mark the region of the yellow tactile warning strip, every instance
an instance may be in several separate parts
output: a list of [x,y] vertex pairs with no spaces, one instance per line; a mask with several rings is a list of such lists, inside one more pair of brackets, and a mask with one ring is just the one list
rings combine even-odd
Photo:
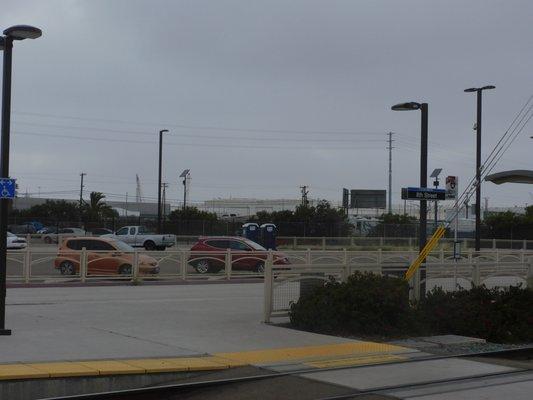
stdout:
[[348,343],[262,350],[228,353],[220,353],[210,356],[143,359],[97,360],[56,362],[0,364],[0,380],[30,379],[108,375],[198,371],[217,370],[248,365],[263,365],[281,363],[299,363],[316,368],[323,368],[391,362],[403,359],[399,354],[413,350],[397,346],[370,342],[346,342]]
[[223,359],[211,356],[203,357],[183,357],[152,359],[97,360],[91,361],[80,361],[33,363],[0,364],[0,380],[27,379],[86,376],[155,373],[217,370],[231,368],[244,365],[236,361]]
[[387,354],[385,355],[367,355],[352,357],[340,358],[325,360],[306,362],[305,365],[312,367],[319,368],[330,368],[351,366],[355,366],[386,363],[401,361],[405,360],[407,358],[402,356]]
[[402,347],[393,345],[370,342],[348,342],[346,343],[312,346],[285,348],[229,353],[219,353],[213,354],[217,357],[230,360],[237,361],[247,364],[260,365],[279,362],[298,361],[305,362],[324,358],[328,358],[341,356],[346,357],[352,355],[395,353],[401,353],[413,350]]

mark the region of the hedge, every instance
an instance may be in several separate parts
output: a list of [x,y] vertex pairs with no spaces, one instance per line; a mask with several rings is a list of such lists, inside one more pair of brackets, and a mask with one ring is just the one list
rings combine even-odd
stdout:
[[404,279],[357,272],[342,283],[331,281],[302,295],[298,301],[292,304],[289,313],[291,324],[296,328],[321,333],[348,336],[367,335],[394,337],[409,335],[413,336],[435,334],[453,334],[483,338],[493,342],[533,342],[533,290],[525,288],[517,287],[489,289],[483,286],[452,292],[446,292],[438,288],[430,291],[422,301],[413,304],[408,301],[409,289],[408,284]]

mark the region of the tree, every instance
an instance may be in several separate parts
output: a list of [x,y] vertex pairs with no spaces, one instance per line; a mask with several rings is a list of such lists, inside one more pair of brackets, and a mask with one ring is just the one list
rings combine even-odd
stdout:
[[417,233],[417,219],[406,214],[399,214],[387,213],[381,215],[379,223],[376,225],[369,231],[368,236],[379,237],[414,237]]
[[168,214],[168,219],[171,221],[176,221],[180,220],[185,221],[215,221],[218,219],[217,215],[218,214],[200,210],[196,207],[192,206],[188,206],[184,208],[177,209]]
[[320,200],[316,206],[301,205],[297,207],[295,211],[288,210],[271,212],[259,212],[251,220],[260,224],[267,223],[274,223],[278,228],[279,235],[313,236],[345,236],[351,234],[352,227],[349,223],[346,215],[343,210],[332,208],[330,203],[325,200]]
[[83,209],[84,219],[89,222],[98,222],[104,219],[109,219],[118,217],[118,213],[110,206],[105,203],[105,195],[100,192],[91,192],[90,195],[89,203],[85,203]]
[[66,223],[80,220],[79,219],[79,209],[76,202],[63,200],[45,200],[47,201],[43,204],[36,205],[24,210],[13,210],[12,217],[22,222],[29,220],[38,220],[45,224],[54,225],[60,223]]

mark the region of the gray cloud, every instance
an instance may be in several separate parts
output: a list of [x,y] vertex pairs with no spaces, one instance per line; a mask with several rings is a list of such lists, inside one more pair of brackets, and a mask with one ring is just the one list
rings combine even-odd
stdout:
[[[170,197],[180,198],[177,176],[182,169],[192,168],[192,200],[202,200],[220,196],[297,197],[299,184],[310,184],[312,196],[338,200],[341,188],[386,188],[387,179],[386,131],[397,132],[394,153],[394,190],[397,203],[401,186],[417,185],[419,114],[390,112],[390,105],[405,99],[430,102],[430,168],[442,166],[445,174],[459,175],[463,184],[473,175],[475,98],[462,92],[465,87],[493,82],[498,88],[484,97],[484,154],[488,153],[532,91],[531,25],[533,6],[529,1],[253,1],[54,1],[4,0],[0,27],[29,22],[44,29],[43,39],[17,43],[14,56],[12,175],[19,179],[22,190],[38,191],[78,190],[78,173],[87,172],[87,189],[119,194],[135,193],[135,173],[140,174],[147,195],[156,196],[157,130],[170,128],[165,147],[165,180],[171,182]],[[484,191],[494,205],[531,203],[527,186],[497,186],[486,184]],[[525,133],[507,153],[498,168],[531,168],[532,140]],[[326,135],[211,129],[188,129],[170,125],[331,132]],[[93,141],[62,138],[35,134],[93,137]],[[119,139],[152,143],[108,142]],[[24,112],[61,116],[54,119]],[[108,132],[99,129],[132,131],[136,133]],[[374,134],[345,135],[338,131]],[[125,124],[102,120],[129,121]]]

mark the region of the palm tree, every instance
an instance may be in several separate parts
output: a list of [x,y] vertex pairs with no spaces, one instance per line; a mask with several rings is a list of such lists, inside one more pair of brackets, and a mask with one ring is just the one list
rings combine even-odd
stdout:
[[100,192],[91,192],[89,202],[85,204],[85,210],[86,220],[91,221],[99,221],[103,218],[106,218],[116,216],[116,211],[110,206],[105,203],[105,195]]

